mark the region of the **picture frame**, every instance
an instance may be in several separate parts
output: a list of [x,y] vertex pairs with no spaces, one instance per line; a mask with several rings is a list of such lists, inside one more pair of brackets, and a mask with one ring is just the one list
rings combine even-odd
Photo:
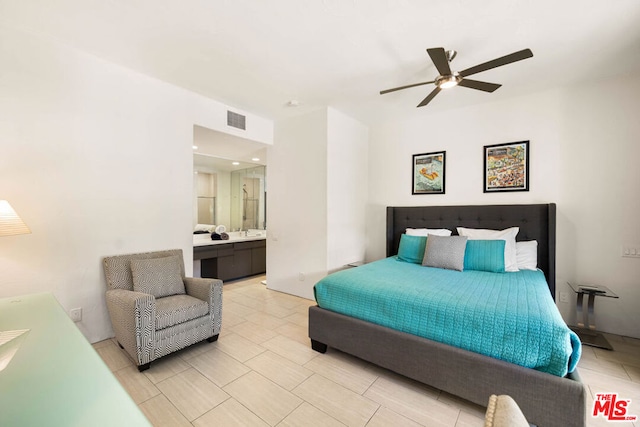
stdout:
[[412,157],[412,195],[433,194],[445,194],[446,160],[446,151],[428,152],[427,153],[415,154]]
[[484,146],[484,172],[483,189],[484,193],[501,192],[529,191],[529,141],[514,142]]

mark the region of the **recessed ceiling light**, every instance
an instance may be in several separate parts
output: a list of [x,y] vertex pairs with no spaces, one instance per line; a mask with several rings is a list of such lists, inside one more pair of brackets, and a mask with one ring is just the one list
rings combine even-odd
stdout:
[[236,166],[240,164],[239,162],[235,161],[231,163],[233,164],[232,165]]
[[260,159],[256,157],[255,157],[251,159],[253,160],[251,161],[257,161],[255,162],[260,161]]
[[195,151],[196,149],[197,151],[198,147],[197,145],[193,145],[192,147]]

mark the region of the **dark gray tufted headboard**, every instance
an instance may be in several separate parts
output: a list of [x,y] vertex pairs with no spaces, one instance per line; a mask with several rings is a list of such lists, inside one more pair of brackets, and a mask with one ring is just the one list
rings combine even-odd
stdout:
[[387,256],[391,256],[397,253],[400,237],[406,228],[446,228],[452,230],[453,234],[457,234],[456,227],[480,228],[501,230],[507,228],[517,226],[520,230],[517,236],[517,241],[538,240],[538,267],[545,273],[551,294],[555,301],[555,278],[556,206],[553,202],[549,204],[507,205],[430,206],[408,207],[387,207]]

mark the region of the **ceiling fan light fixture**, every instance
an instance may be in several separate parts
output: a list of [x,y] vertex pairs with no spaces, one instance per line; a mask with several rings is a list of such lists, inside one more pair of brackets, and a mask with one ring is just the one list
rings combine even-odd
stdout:
[[443,76],[439,77],[436,81],[436,85],[441,89],[446,89],[454,87],[458,85],[458,83],[463,79],[457,75],[451,75],[449,76]]

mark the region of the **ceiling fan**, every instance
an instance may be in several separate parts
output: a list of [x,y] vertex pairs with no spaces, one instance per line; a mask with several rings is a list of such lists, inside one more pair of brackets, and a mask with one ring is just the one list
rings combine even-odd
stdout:
[[446,50],[440,47],[427,49],[427,51],[440,75],[436,77],[433,81],[422,82],[380,91],[381,95],[387,93],[423,85],[434,83],[437,87],[416,107],[421,107],[427,105],[441,90],[453,87],[458,85],[487,92],[493,92],[501,86],[500,84],[491,83],[468,79],[466,77],[477,73],[532,57],[534,53],[529,49],[524,49],[496,59],[471,67],[459,72],[452,71],[450,67],[450,63],[458,53],[454,50]]

